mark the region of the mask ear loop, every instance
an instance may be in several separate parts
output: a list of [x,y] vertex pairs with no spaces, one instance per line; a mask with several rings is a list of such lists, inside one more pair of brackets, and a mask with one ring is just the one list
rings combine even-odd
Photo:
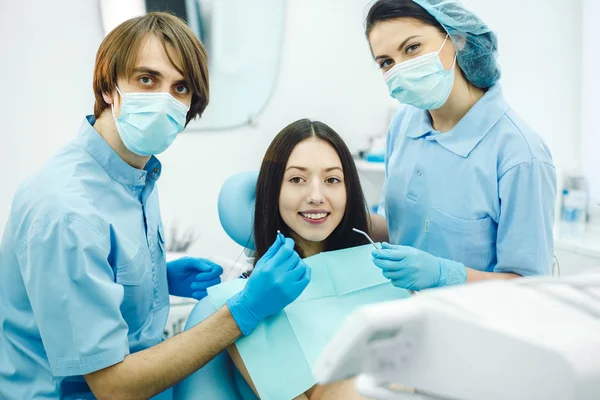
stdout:
[[447,40],[449,36],[449,34],[447,34],[441,46],[438,50],[437,53],[439,54],[447,41]]
[[[449,34],[447,34],[444,41],[441,46],[437,52],[438,58],[439,56],[439,54],[444,46],[449,37]],[[457,59],[457,54],[455,51],[455,55],[454,60],[452,66],[448,71],[452,71],[455,67]]]
[[[114,103],[115,102],[111,103],[111,110],[113,118],[116,121],[117,118],[115,117],[114,112]],[[123,101],[124,97],[120,90],[119,90],[118,86],[115,85],[115,87],[119,95],[120,95]]]

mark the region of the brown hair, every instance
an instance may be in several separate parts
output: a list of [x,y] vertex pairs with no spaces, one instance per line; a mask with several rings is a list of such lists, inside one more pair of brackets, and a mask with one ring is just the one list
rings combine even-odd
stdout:
[[[138,54],[144,38],[150,35],[155,35],[160,39],[172,65],[182,74],[192,93],[191,105],[186,118],[186,124],[197,116],[201,116],[209,101],[208,63],[206,51],[198,38],[183,20],[171,14],[162,12],[151,12],[143,16],[127,20],[110,32],[105,38],[97,51],[93,82],[95,98],[94,115],[97,119],[103,111],[111,106],[103,100],[103,93],[109,94],[114,92],[118,77],[129,77],[133,71]],[[179,70],[169,55],[167,48],[167,44],[172,46],[181,61],[183,71]]]

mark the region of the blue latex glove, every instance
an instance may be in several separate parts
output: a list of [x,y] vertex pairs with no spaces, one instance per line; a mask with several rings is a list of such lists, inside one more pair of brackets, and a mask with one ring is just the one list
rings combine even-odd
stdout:
[[203,298],[207,295],[207,288],[215,285],[221,282],[220,276],[223,272],[222,267],[206,259],[189,257],[184,257],[167,263],[167,276],[169,292],[170,295],[192,298],[199,300]]
[[280,312],[300,295],[311,280],[311,270],[302,260],[294,248],[295,242],[279,233],[274,243],[256,264],[243,290],[227,300],[227,304],[243,335],[249,335],[260,322],[266,318]]
[[373,261],[376,266],[382,269],[383,276],[391,281],[394,286],[410,290],[420,290],[450,285],[466,283],[466,268],[462,263],[437,257],[425,252],[409,246],[392,245],[383,242],[382,249],[372,251]]

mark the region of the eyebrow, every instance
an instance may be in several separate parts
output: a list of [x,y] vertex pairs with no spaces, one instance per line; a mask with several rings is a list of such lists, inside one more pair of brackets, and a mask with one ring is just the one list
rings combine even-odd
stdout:
[[[402,42],[398,48],[399,52],[407,43],[407,42],[414,38],[421,37],[421,35],[414,35],[407,38]],[[375,60],[390,58],[388,55],[381,55],[376,57],[375,56]]]
[[[159,71],[149,68],[150,67],[140,66],[142,67],[137,67],[133,69],[134,74],[135,73],[145,73],[159,78],[163,78],[163,74]],[[187,85],[186,79],[182,79],[175,82],[177,84],[183,84]]]
[[[308,170],[306,167],[292,166],[291,166],[286,169],[286,171],[287,171],[291,169],[297,169],[301,171],[305,172]],[[342,172],[343,172],[342,168],[337,166],[333,166],[335,167],[330,167],[323,170],[325,172],[330,172],[334,170],[338,170]]]
[[136,73],[145,73],[158,77],[163,77],[162,73],[156,70],[154,70],[150,68],[142,66],[143,67],[138,67],[134,68],[133,72]]

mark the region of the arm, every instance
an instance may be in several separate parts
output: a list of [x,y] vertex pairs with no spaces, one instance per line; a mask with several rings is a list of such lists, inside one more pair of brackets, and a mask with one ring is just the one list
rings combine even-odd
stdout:
[[53,375],[58,376],[72,376],[83,375],[97,399],[148,398],[159,393],[193,372],[233,342],[241,333],[228,308],[223,308],[201,325],[152,348],[129,355],[128,326],[121,313],[124,294],[123,286],[115,282],[115,273],[108,261],[111,250],[109,230],[101,218],[81,217],[70,213],[59,217],[41,219],[31,225],[17,255],[21,272]]
[[234,344],[227,349],[230,356],[233,362],[235,367],[239,370],[242,376],[251,388],[255,395],[259,398],[258,392],[241,357],[237,348]]
[[538,159],[534,159],[515,166],[504,173],[499,180],[499,191],[501,207],[498,225],[497,254],[498,261],[493,272],[487,272],[466,268],[467,274],[467,282],[476,282],[486,280],[495,280],[512,279],[524,276],[550,274],[553,252],[553,237],[552,230],[554,223],[554,207],[556,199],[556,175],[554,166]]
[[312,395],[308,396],[308,400],[367,400],[356,392],[356,378],[346,380],[323,385],[317,385]]
[[[260,397],[245,365],[235,345],[231,345],[228,349],[229,354],[233,362],[235,367],[239,370],[244,379],[252,389],[256,397],[260,399]],[[294,398],[293,400],[306,400],[310,398],[308,394],[302,393]],[[310,393],[313,391],[314,387],[310,389],[305,393]]]
[[159,393],[174,385],[200,368],[234,342],[242,333],[250,334],[256,325],[265,318],[279,312],[301,294],[310,280],[310,270],[303,264],[295,250],[293,240],[280,238],[271,247],[256,265],[254,271],[243,290],[227,301],[227,307],[223,307],[213,315],[193,328],[170,339],[154,347],[127,357],[121,363],[85,376],[95,395],[101,398],[147,398]]
[[467,283],[478,282],[488,280],[505,280],[514,279],[522,276],[514,273],[492,272],[486,272],[473,269],[466,267],[467,277]]
[[556,175],[554,166],[538,159],[533,159],[510,168],[499,178],[500,215],[498,221],[496,248],[497,258],[497,263],[490,277],[507,274],[524,276],[539,275],[550,275],[554,251],[553,236],[554,215],[556,196]]
[[122,362],[84,376],[95,396],[99,399],[146,399],[158,394],[182,380],[200,368],[240,337],[241,333],[228,308],[223,307],[214,314],[200,324],[153,347],[128,356]]
[[[365,399],[356,393],[354,379],[323,385],[315,385],[304,393],[298,395],[292,400],[358,400]],[[235,345],[231,345],[228,349],[229,354],[235,366],[240,372],[257,397],[260,398],[244,363]]]

